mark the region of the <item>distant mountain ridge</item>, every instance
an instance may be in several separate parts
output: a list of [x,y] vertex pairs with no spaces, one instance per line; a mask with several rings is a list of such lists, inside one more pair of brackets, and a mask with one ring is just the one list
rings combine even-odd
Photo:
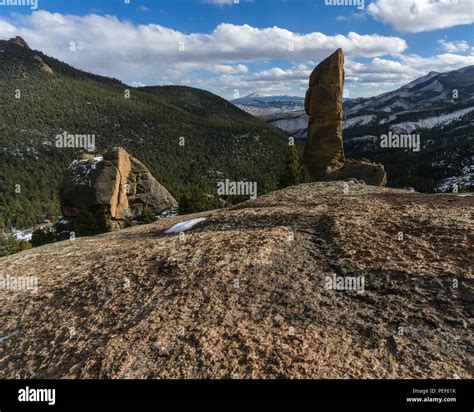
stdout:
[[459,102],[468,103],[474,102],[474,66],[468,66],[461,69],[443,73],[431,72],[425,76],[419,78],[394,91],[385,93],[375,97],[369,98],[361,98],[351,99],[345,102],[345,113],[349,117],[354,114],[381,112],[393,113],[406,111],[423,110],[444,107],[449,103]]
[[247,105],[245,106],[254,105],[264,107],[273,107],[278,108],[280,103],[283,103],[287,105],[291,103],[294,103],[296,107],[301,107],[300,105],[304,104],[304,98],[299,96],[279,95],[265,95],[257,93],[252,93],[244,97],[232,100],[231,102],[236,105]]
[[252,93],[244,97],[232,100],[231,102],[243,110],[257,117],[262,117],[274,114],[303,110],[304,106],[304,98],[296,96],[289,96],[285,95],[275,96],[267,96],[256,93]]

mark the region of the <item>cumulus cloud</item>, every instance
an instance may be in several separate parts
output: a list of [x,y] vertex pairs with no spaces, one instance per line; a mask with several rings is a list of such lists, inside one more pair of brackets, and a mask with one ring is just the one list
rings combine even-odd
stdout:
[[449,53],[428,57],[423,57],[413,54],[400,56],[401,62],[409,67],[416,68],[419,72],[434,71],[444,72],[461,68],[467,66],[474,65],[474,55],[461,55]]
[[448,53],[429,57],[424,57],[414,54],[397,56],[393,59],[375,58],[367,63],[348,62],[346,66],[346,81],[355,86],[376,87],[382,89],[394,89],[427,74],[430,71],[446,72],[459,69],[466,66],[474,65],[474,56],[466,56]]
[[[38,11],[15,22],[7,23],[4,19],[0,19],[0,24],[5,25],[7,34],[16,33],[23,36],[32,46],[71,63],[79,64],[92,69],[106,65],[113,71],[115,67],[121,73],[125,69],[130,69],[130,62],[134,62],[132,66],[154,66],[158,62],[169,64],[189,62],[203,62],[221,64],[233,64],[248,61],[280,59],[315,58],[324,56],[341,46],[346,54],[361,57],[372,57],[403,52],[407,46],[402,38],[376,35],[362,35],[352,32],[347,35],[339,35],[329,36],[319,32],[301,34],[277,27],[257,28],[248,25],[220,24],[210,33],[195,33],[187,34],[157,24],[135,25],[112,16],[101,16],[93,14],[84,16],[65,15],[43,11]],[[71,55],[67,46],[71,40],[81,45],[82,55]]]
[[[302,34],[277,27],[257,28],[247,25],[220,24],[210,33],[185,33],[156,24],[138,25],[108,15],[102,16],[94,14],[83,16],[66,15],[40,11],[27,15],[7,20],[0,17],[0,36],[7,38],[20,35],[33,47],[83,70],[114,77],[131,84],[189,84],[207,89],[231,99],[235,90],[240,90],[242,94],[256,91],[269,94],[305,93],[309,75],[318,62],[340,46],[346,54],[346,78],[349,85],[393,88],[416,78],[431,70],[446,71],[474,64],[474,55],[459,55],[446,43],[439,43],[447,53],[431,57],[422,57],[415,55],[404,55],[407,45],[402,38],[377,35],[362,35],[352,32],[345,35],[340,34],[332,36],[317,32]],[[466,48],[463,41],[451,43],[459,50]],[[75,51],[71,51],[70,42],[75,44]],[[357,62],[358,58],[365,58],[364,63]],[[271,63],[283,60],[286,64]]]
[[439,48],[442,50],[450,53],[463,52],[470,50],[470,45],[465,41],[464,40],[460,41],[449,42],[445,40],[441,39],[442,40],[438,40]]
[[[346,79],[346,88],[361,91],[368,88],[376,90],[391,90],[406,84],[422,76],[426,75],[428,71],[435,71],[444,72],[457,69],[474,64],[474,56],[466,56],[451,54],[444,54],[431,57],[423,57],[413,54],[411,55],[399,55],[391,59],[375,58],[365,63],[358,62],[348,58],[345,63]],[[233,75],[229,76],[225,75],[200,81],[199,85],[204,88],[223,91],[227,95],[231,95],[236,89],[242,95],[255,91],[266,94],[283,94],[287,93],[303,95],[308,86],[308,79],[317,62],[309,62],[305,64],[296,64],[289,68],[275,67],[239,76]]]
[[18,30],[14,25],[9,23],[5,21],[0,20],[0,35],[4,38],[8,38],[17,34]]
[[460,25],[471,24],[474,22],[474,0],[375,0],[368,7],[368,11],[375,19],[391,25],[396,29],[402,32],[414,33],[447,28]]
[[358,12],[356,13],[352,13],[346,16],[342,15],[337,16],[336,19],[337,21],[342,22],[361,21],[363,21],[367,19],[367,14],[364,12]]
[[220,73],[228,73],[226,74],[233,73],[248,73],[249,70],[247,66],[242,64],[239,64],[234,66],[226,65],[215,65],[208,70]]

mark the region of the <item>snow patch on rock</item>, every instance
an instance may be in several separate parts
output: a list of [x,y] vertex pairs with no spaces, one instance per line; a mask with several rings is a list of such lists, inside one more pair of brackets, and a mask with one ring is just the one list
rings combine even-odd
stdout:
[[190,230],[197,224],[201,222],[206,220],[206,218],[197,218],[189,220],[188,220],[177,224],[166,230],[164,233],[167,234],[179,233]]

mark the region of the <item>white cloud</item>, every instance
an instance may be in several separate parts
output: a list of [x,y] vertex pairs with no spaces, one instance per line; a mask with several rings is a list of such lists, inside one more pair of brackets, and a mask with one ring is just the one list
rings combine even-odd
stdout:
[[336,17],[336,20],[340,22],[360,21],[363,21],[367,19],[367,14],[364,12],[359,12],[355,13],[352,13],[346,16],[340,15]]
[[309,79],[310,74],[314,68],[307,65],[300,64],[287,69],[282,69],[278,67],[275,67],[255,73],[249,76],[249,80],[256,81],[272,81],[305,80]]
[[441,39],[442,40],[438,40],[439,48],[442,50],[450,53],[463,52],[470,50],[470,45],[465,41],[464,40],[460,41],[449,42],[445,40]]
[[449,53],[428,57],[423,57],[416,55],[404,55],[399,57],[402,63],[417,70],[421,73],[425,73],[428,71],[434,71],[445,72],[458,69],[467,66],[474,65],[474,55],[461,55]]
[[237,4],[240,2],[237,0],[238,1],[232,0],[202,0],[202,3],[206,4],[210,4],[221,7],[223,6],[235,4]]
[[466,66],[474,65],[474,56],[467,56],[452,54],[443,54],[430,57],[423,57],[413,54],[411,55],[399,55],[393,60],[378,58],[374,58],[368,63],[363,64],[351,61],[348,61],[346,65],[346,81],[350,83],[354,86],[372,86],[387,90],[396,88],[427,74],[431,71],[446,72],[459,69]]
[[140,82],[133,82],[132,81],[131,86],[136,87],[141,87],[148,86],[144,83]]
[[251,77],[230,75],[223,75],[218,77],[209,79],[201,79],[197,81],[196,86],[222,95],[230,99],[234,98],[234,92],[238,90],[240,97],[256,91],[261,94],[268,95],[296,94],[301,95],[305,93],[307,86],[307,79],[301,80],[266,80],[268,79],[255,80]]
[[[92,14],[83,16],[66,15],[44,11],[38,11],[26,16],[18,16],[8,19],[0,17],[0,36],[6,38],[21,35],[33,49],[38,49],[71,65],[90,72],[115,77],[126,82],[171,83],[195,80],[201,71],[226,75],[243,75],[249,72],[248,63],[267,62],[277,59],[296,61],[322,58],[340,47],[351,57],[374,57],[402,53],[408,47],[402,38],[376,35],[362,35],[352,32],[345,35],[340,34],[331,36],[318,32],[302,34],[277,27],[257,28],[247,25],[220,24],[211,33],[185,33],[156,24],[136,25],[113,16]],[[70,51],[70,42],[76,43],[75,52]]]
[[[398,88],[432,71],[446,72],[474,64],[474,56],[466,56],[451,54],[444,54],[426,58],[414,55],[400,55],[392,59],[375,58],[366,63],[357,62],[349,58],[345,61],[346,81],[346,88],[362,91],[368,87],[374,90],[371,94]],[[222,76],[208,80],[201,80],[199,86],[213,90],[219,90],[230,96],[236,89],[243,95],[257,91],[264,94],[283,94],[287,93],[303,95],[307,88],[309,75],[317,63],[312,62],[307,64],[296,64],[287,69],[276,67],[240,76]]]
[[374,0],[368,7],[368,12],[375,18],[380,21],[390,24],[399,31],[412,33],[428,31],[453,27],[458,25],[471,24],[474,22],[474,0],[469,0]]
[[[301,34],[277,27],[257,28],[246,25],[219,24],[211,33],[185,33],[155,24],[139,25],[110,16],[89,15],[85,16],[75,16],[40,11],[8,21],[0,16],[0,36],[8,38],[18,35],[22,36],[31,46],[74,66],[95,73],[116,77],[126,82],[137,84],[188,84],[210,90],[231,99],[234,89],[239,89],[242,94],[256,91],[266,94],[304,94],[310,73],[318,62],[340,46],[346,54],[346,81],[352,86],[393,89],[433,70],[446,71],[474,64],[474,54],[460,56],[453,51],[433,57],[421,57],[417,55],[402,55],[408,46],[402,38],[377,35],[362,35],[353,32],[331,36],[317,32]],[[465,49],[463,41],[452,42],[457,48]],[[76,42],[76,52],[70,52],[70,42]],[[286,63],[272,65],[272,61],[279,59]],[[368,62],[357,62],[357,58],[369,58]],[[252,70],[255,66],[263,68],[256,71]],[[289,68],[288,62],[293,62]]]
[[13,25],[5,21],[0,20],[0,35],[4,38],[8,38],[16,35],[18,31],[18,29]]
[[[88,65],[108,61],[112,68],[119,60],[127,59],[142,64],[156,64],[156,61],[164,61],[168,63],[206,61],[222,64],[231,64],[245,61],[266,60],[278,58],[310,58],[323,57],[341,46],[348,55],[364,57],[372,57],[403,52],[408,47],[402,38],[376,35],[362,35],[352,32],[345,36],[340,34],[331,36],[318,32],[299,34],[276,26],[262,29],[246,25],[220,24],[210,34],[198,33],[187,34],[155,24],[135,25],[112,16],[87,15],[83,16],[64,15],[45,11],[39,11],[23,17],[16,23],[17,27],[14,31],[10,24],[7,28],[10,35],[13,31],[22,36],[34,47],[61,58],[70,59],[74,57],[70,55],[66,45],[71,41],[81,42],[86,52],[78,61],[85,59]],[[6,24],[5,20],[0,19],[0,24]]]
[[220,73],[230,74],[243,73],[248,73],[249,70],[247,66],[242,64],[239,64],[234,66],[228,65],[215,65],[208,68],[207,70],[211,72]]

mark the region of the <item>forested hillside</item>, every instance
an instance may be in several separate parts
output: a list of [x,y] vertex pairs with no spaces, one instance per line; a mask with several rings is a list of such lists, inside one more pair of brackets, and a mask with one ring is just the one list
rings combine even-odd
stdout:
[[131,154],[142,161],[150,171],[177,199],[196,192],[212,195],[215,191],[215,178],[258,181],[259,191],[275,185],[284,166],[287,149],[287,137],[284,132],[253,117],[211,93],[186,87],[132,88],[115,80],[82,72],[37,51],[33,51],[20,39],[0,42],[0,226],[27,227],[41,222],[48,217],[56,217],[60,214],[57,193],[65,169],[81,150],[55,147],[55,137],[65,132],[73,134],[94,134],[97,153],[111,146],[123,146]]

